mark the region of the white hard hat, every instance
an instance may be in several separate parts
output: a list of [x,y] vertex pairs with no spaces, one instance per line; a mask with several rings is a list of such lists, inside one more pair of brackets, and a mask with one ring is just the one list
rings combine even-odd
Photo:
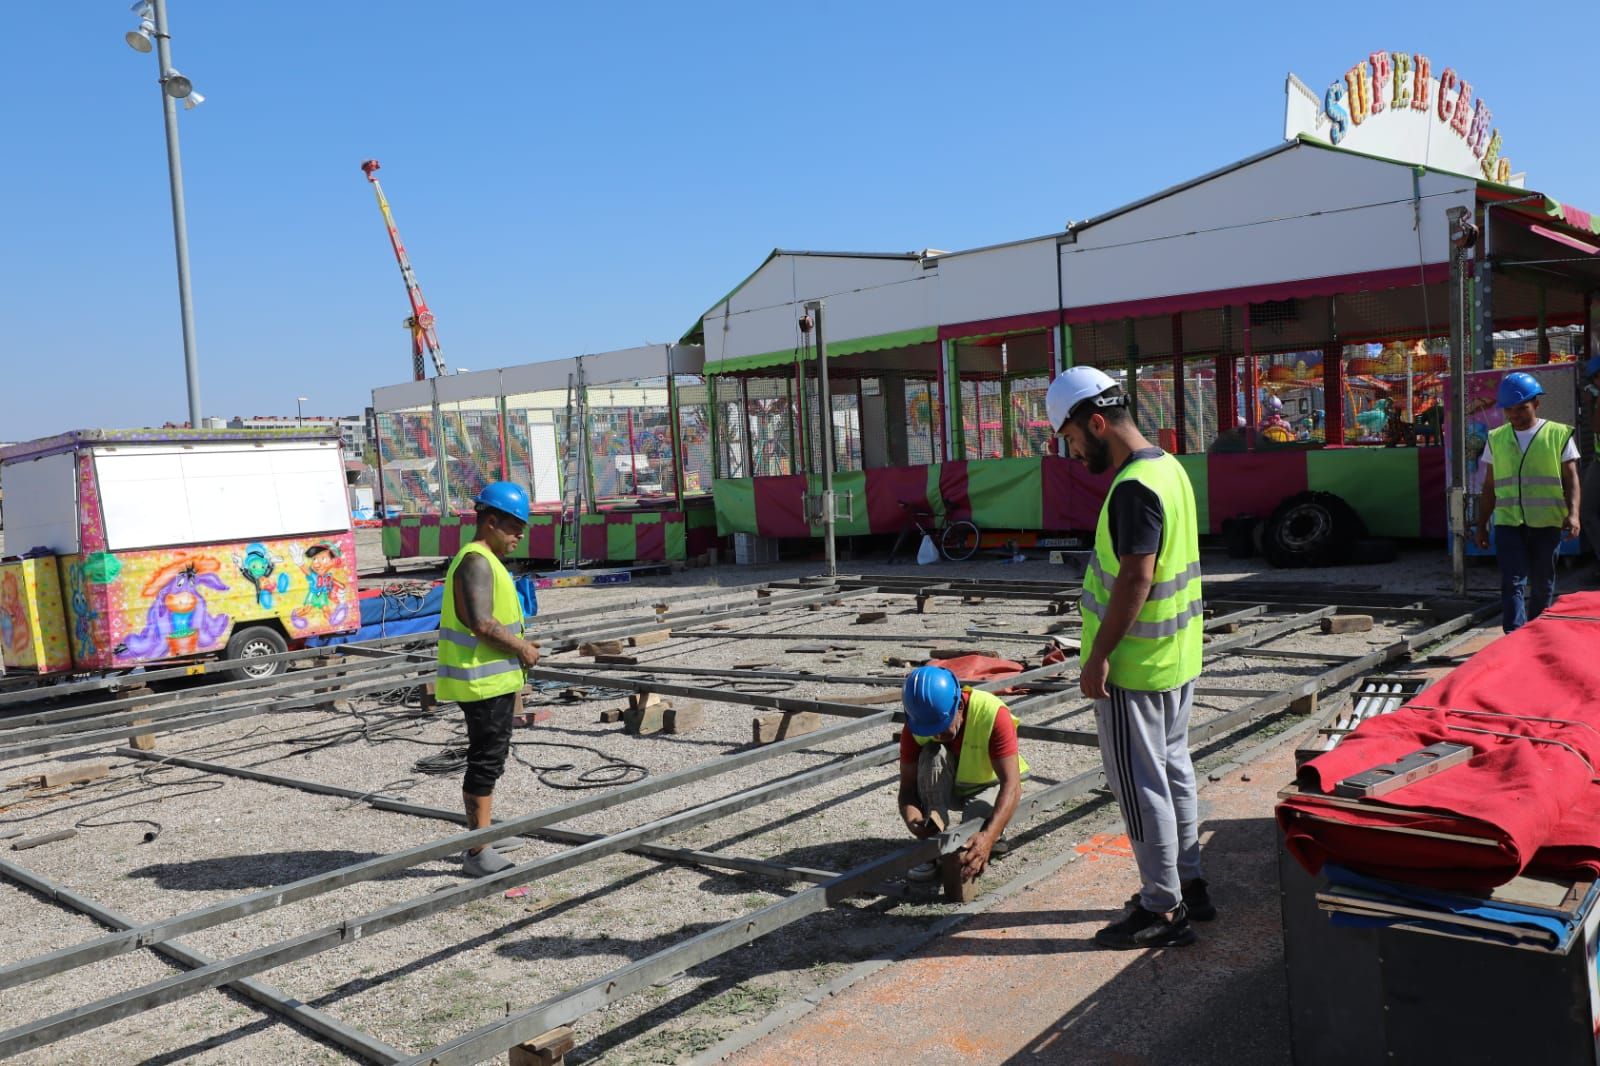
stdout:
[[1126,398],[1122,396],[1100,400],[1103,394],[1118,384],[1100,369],[1088,366],[1075,366],[1058,375],[1049,386],[1046,399],[1047,415],[1054,430],[1059,432],[1077,407],[1085,401],[1094,401],[1097,407],[1126,406]]

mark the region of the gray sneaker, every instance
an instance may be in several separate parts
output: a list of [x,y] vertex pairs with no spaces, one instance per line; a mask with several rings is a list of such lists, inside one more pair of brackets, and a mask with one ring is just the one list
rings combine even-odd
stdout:
[[517,836],[494,841],[490,846],[496,851],[502,853],[509,853],[525,847],[529,842],[526,838]]
[[501,855],[491,847],[485,847],[475,855],[469,850],[462,853],[463,870],[470,877],[479,878],[511,868],[515,864]]

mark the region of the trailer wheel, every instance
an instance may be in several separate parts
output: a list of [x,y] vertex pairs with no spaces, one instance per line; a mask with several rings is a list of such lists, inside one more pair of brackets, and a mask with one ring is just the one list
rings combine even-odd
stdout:
[[1274,566],[1282,568],[1318,567],[1344,564],[1350,562],[1355,544],[1366,536],[1366,527],[1359,515],[1338,495],[1326,492],[1308,491],[1286,498],[1275,510],[1264,528],[1263,551]]
[[224,655],[227,660],[236,661],[241,664],[226,671],[229,678],[236,681],[245,681],[274,676],[284,671],[286,664],[282,660],[259,664],[249,664],[249,660],[283,653],[287,651],[287,642],[281,634],[271,627],[258,625],[246,627],[235,631],[228,643]]

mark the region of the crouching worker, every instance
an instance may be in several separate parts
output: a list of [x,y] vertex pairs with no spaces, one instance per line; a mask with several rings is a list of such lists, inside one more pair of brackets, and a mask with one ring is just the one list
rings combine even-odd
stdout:
[[[462,796],[469,829],[491,825],[493,787],[503,773],[510,747],[513,717],[519,708],[525,669],[539,662],[539,648],[523,638],[523,613],[514,582],[502,561],[514,551],[524,534],[530,510],[526,491],[510,482],[487,485],[476,499],[476,537],[454,557],[446,573],[439,638],[436,691],[439,700],[459,703],[466,725],[469,743]],[[508,868],[514,864],[496,851],[498,845],[464,851],[463,866],[468,875],[479,878]]]
[[[1015,722],[1007,706],[992,693],[963,687],[949,669],[925,665],[910,672],[903,685],[903,703],[907,726],[901,731],[900,774],[898,806],[909,832],[922,839],[940,832],[933,816],[948,827],[951,807],[962,807],[964,817],[984,816],[983,828],[968,840],[961,873],[966,880],[983,874],[990,859],[1010,850],[1002,836],[1019,803],[1021,781],[1028,769],[1019,754]],[[936,862],[916,866],[907,874],[911,880],[930,880],[936,875]],[[994,788],[998,789],[992,803],[978,797]]]

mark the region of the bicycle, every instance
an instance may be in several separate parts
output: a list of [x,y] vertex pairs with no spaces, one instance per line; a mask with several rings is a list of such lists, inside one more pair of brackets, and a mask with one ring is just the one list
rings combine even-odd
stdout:
[[[889,563],[895,563],[908,540],[920,548],[924,536],[931,538],[944,558],[952,562],[966,561],[975,554],[979,546],[980,532],[977,526],[969,520],[944,521],[944,516],[956,506],[946,498],[943,502],[943,515],[937,515],[926,508],[926,504],[899,500],[899,504],[907,513],[907,523],[900,532],[888,558]],[[930,525],[924,525],[923,519],[936,520]]]

